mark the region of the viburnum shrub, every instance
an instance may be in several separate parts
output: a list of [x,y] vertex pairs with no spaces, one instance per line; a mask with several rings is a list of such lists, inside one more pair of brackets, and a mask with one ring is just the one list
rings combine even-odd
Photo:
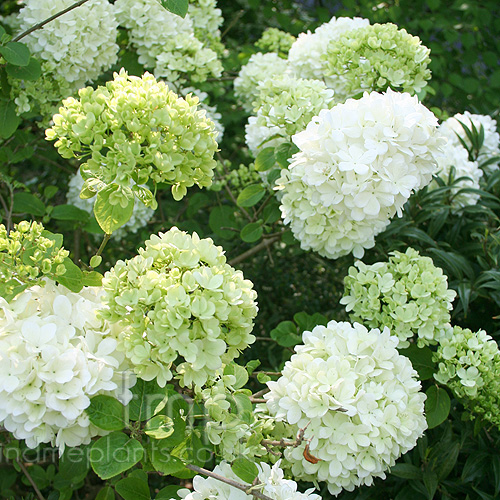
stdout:
[[[499,137],[494,109],[483,110],[499,87],[495,53],[487,49],[497,27],[485,5],[425,3],[421,18],[408,14],[409,6],[375,2],[342,2],[315,10],[317,2],[196,0],[88,0],[24,1],[7,0],[0,5],[0,449],[0,498],[131,500],[274,500],[497,498],[500,481],[498,306],[500,302],[500,204]],[[443,58],[461,51],[464,67],[444,82],[430,81],[430,69],[442,74]]]

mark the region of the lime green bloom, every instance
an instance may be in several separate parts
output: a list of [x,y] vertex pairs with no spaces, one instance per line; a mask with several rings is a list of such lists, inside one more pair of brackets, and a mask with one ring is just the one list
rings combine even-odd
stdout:
[[323,56],[327,62],[326,76],[333,77],[338,77],[344,81],[345,86],[346,98],[357,94],[365,90],[386,91],[389,87],[395,90],[412,94],[420,92],[426,85],[432,74],[427,66],[430,62],[430,49],[421,44],[420,39],[407,33],[404,29],[398,30],[397,26],[390,23],[367,26],[356,30],[348,31],[329,43],[327,53]]
[[[198,111],[198,99],[190,94],[181,99],[163,83],[158,81],[149,73],[145,73],[142,78],[130,76],[123,70],[114,74],[114,79],[95,89],[89,87],[79,90],[79,99],[68,98],[53,119],[55,125],[46,131],[47,140],[54,140],[60,154],[65,158],[75,157],[85,159],[81,166],[81,172],[85,182],[82,192],[86,198],[90,198],[99,190],[112,183],[127,191],[131,183],[141,185],[146,184],[150,180],[156,183],[162,182],[171,185],[174,198],[179,201],[187,192],[187,188],[195,184],[201,187],[210,186],[216,162],[213,157],[217,149],[214,123],[206,117],[205,111]],[[138,197],[146,205],[155,208],[154,198],[149,190],[145,189]],[[118,188],[115,196],[121,197]]]
[[448,328],[440,341],[438,349],[434,356],[434,361],[439,362],[439,371],[434,376],[437,381],[448,386],[462,401],[470,410],[473,415],[477,414],[500,428],[500,352],[497,343],[483,329],[476,332],[456,326]]
[[274,52],[285,58],[296,39],[294,36],[284,31],[274,28],[267,28],[263,33],[260,39],[254,44],[263,52]]
[[400,339],[400,347],[409,346],[408,339],[416,335],[417,346],[436,344],[449,326],[451,305],[456,295],[456,291],[448,289],[447,278],[439,267],[435,267],[431,258],[422,256],[414,249],[408,248],[405,253],[392,252],[388,262],[379,262],[369,266],[360,261],[355,263],[355,267],[351,267],[344,281],[345,285],[344,295],[340,302],[345,305],[352,321],[361,323],[371,328],[389,328],[392,334]]

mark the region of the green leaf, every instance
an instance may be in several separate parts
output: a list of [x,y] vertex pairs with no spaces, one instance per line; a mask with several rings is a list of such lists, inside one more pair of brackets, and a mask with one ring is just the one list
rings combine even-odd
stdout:
[[226,228],[236,228],[237,224],[233,208],[226,206],[217,206],[211,210],[209,218],[209,225],[212,231],[218,236],[225,239],[232,239],[239,233]]
[[168,437],[174,433],[174,421],[169,417],[165,415],[157,415],[147,422],[144,429],[145,433],[150,436],[156,439],[163,439]]
[[127,422],[125,418],[125,407],[116,399],[110,396],[102,395],[97,395],[90,399],[90,405],[86,410],[91,423],[104,430],[111,431],[115,431],[123,429]]
[[161,5],[166,9],[171,12],[183,18],[185,17],[188,11],[189,4],[188,0],[160,0]]
[[[99,225],[105,233],[110,234],[120,228],[131,218],[134,207],[134,197],[132,191],[129,189],[120,188],[117,184],[113,183],[100,190],[97,194],[97,197],[94,206],[94,214]],[[110,203],[110,197],[116,193],[120,189],[127,200],[127,206],[122,206],[119,202],[115,205]]]
[[317,313],[310,315],[304,312],[300,312],[295,314],[293,318],[295,323],[299,326],[299,331],[302,332],[307,331],[311,331],[315,326],[320,325],[326,326],[328,321],[326,317],[319,313]]
[[96,271],[83,271],[83,276],[82,285],[85,286],[101,286],[102,284],[103,275],[100,273]]
[[420,468],[414,465],[405,463],[398,463],[390,468],[390,474],[397,477],[404,479],[418,480],[422,479],[422,472]]
[[91,257],[90,262],[90,266],[93,268],[95,268],[99,266],[102,262],[102,256],[98,255],[95,255]]
[[59,490],[63,490],[67,488],[74,489],[80,482],[84,480],[88,473],[90,466],[88,454],[88,446],[83,446],[76,448],[67,448],[59,460],[58,472],[55,476],[53,486]]
[[435,472],[429,469],[424,472],[423,478],[423,482],[427,491],[427,496],[428,500],[433,500],[439,482],[437,476]]
[[115,500],[115,495],[114,490],[110,487],[106,487],[102,488],[97,495],[95,500]]
[[262,199],[266,192],[266,189],[260,184],[255,184],[248,186],[242,190],[237,199],[237,204],[242,207],[251,207],[258,203]]
[[180,497],[178,496],[177,491],[182,487],[180,486],[171,485],[161,489],[158,493],[155,498],[155,500],[170,500],[172,499],[179,500]]
[[236,382],[232,387],[235,389],[239,389],[245,386],[249,378],[247,370],[243,367],[234,362],[232,362],[224,367],[224,375],[231,375],[235,376]]
[[150,381],[145,381],[141,379],[138,379],[136,384],[131,390],[133,396],[126,409],[127,409],[130,420],[137,421],[142,421],[150,419],[154,416],[156,412],[161,410],[165,405],[167,393],[165,388],[160,388],[154,380]]
[[251,484],[258,475],[259,471],[255,463],[243,457],[241,457],[234,460],[231,466],[232,471],[241,479],[245,482]]
[[121,432],[114,432],[97,440],[91,448],[90,457],[92,468],[97,475],[102,479],[108,479],[129,469],[143,458],[144,451],[140,442],[132,438]]
[[282,168],[288,168],[289,162],[288,160],[292,157],[292,155],[299,151],[299,148],[295,144],[291,143],[283,143],[276,148],[275,155],[277,161]]
[[429,429],[436,427],[442,423],[448,417],[451,404],[448,393],[443,389],[433,384],[426,392],[427,398],[425,402],[425,409],[428,426]]
[[257,241],[261,238],[263,233],[262,220],[247,224],[243,228],[240,232],[240,236],[243,241],[248,243],[252,243]]
[[418,348],[416,344],[410,344],[409,348],[402,349],[398,352],[410,359],[413,367],[418,373],[420,380],[426,380],[432,378],[432,377],[436,370],[436,366],[432,359],[433,353],[431,349],[427,347]]
[[13,210],[17,213],[27,213],[36,216],[41,216],[45,215],[46,208],[43,202],[38,198],[32,194],[27,192],[16,192],[14,195],[14,206]]
[[62,220],[79,221],[85,223],[89,220],[89,213],[73,205],[64,204],[66,205],[58,205],[54,207],[50,215],[52,219],[58,220]]
[[149,454],[151,462],[156,471],[169,475],[182,471],[186,467],[180,458],[172,455],[170,446],[163,440],[154,440],[151,442]]
[[71,291],[76,293],[80,292],[83,287],[83,274],[80,268],[68,257],[66,257],[63,262],[63,264],[66,270],[64,274],[56,277],[56,281],[67,288]]
[[7,64],[6,69],[7,74],[11,77],[16,79],[20,79],[30,81],[36,80],[40,77],[42,72],[40,62],[32,56],[26,66],[16,66],[11,64]]
[[297,326],[291,321],[282,321],[275,329],[271,330],[270,335],[278,344],[284,347],[293,347],[301,342],[301,337],[297,333]]
[[130,477],[130,476],[120,480],[116,483],[115,488],[116,492],[125,500],[150,500],[151,498],[150,491],[147,482],[144,481],[136,477]]
[[4,45],[0,45],[0,53],[5,59],[9,63],[15,66],[28,66],[30,59],[30,52],[27,46],[20,42],[14,42],[10,41]]
[[255,160],[255,169],[259,172],[263,172],[268,170],[272,168],[276,161],[274,153],[274,147],[266,147],[259,152]]

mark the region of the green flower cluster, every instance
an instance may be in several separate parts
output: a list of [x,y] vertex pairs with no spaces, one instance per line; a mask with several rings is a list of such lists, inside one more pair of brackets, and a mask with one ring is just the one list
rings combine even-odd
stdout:
[[446,384],[464,403],[470,410],[499,427],[500,427],[500,352],[497,343],[483,330],[474,333],[470,330],[456,326],[447,330],[441,340],[437,351],[434,355],[434,361],[439,362],[439,370],[434,376],[439,383]]
[[131,362],[137,375],[144,380],[156,379],[160,387],[173,378],[175,371],[182,385],[200,387],[214,376],[215,371],[238,356],[240,351],[256,340],[252,334],[253,320],[257,313],[256,294],[250,281],[244,279],[243,274],[227,264],[222,248],[215,246],[211,239],[200,239],[195,232],[192,236],[174,227],[167,232],[152,236],[139,251],[138,255],[127,261],[119,260],[103,279],[103,287],[106,293],[104,300],[107,307],[102,313],[103,318],[130,328],[124,329],[117,335],[118,349],[124,352]]
[[263,147],[276,147],[283,143],[291,141],[291,136],[305,129],[308,123],[323,109],[329,109],[335,104],[333,90],[327,88],[325,84],[318,80],[297,78],[289,75],[283,75],[270,79],[268,79],[259,84],[257,88],[258,94],[253,104],[256,115],[249,118],[248,123],[245,128],[246,133],[245,138],[246,142],[255,157]]
[[267,28],[263,33],[260,39],[254,44],[263,52],[273,52],[278,53],[281,57],[286,58],[290,49],[296,38],[292,35],[276,28]]
[[[79,99],[68,98],[53,119],[55,124],[45,132],[48,140],[57,140],[55,145],[63,158],[79,157],[88,159],[80,166],[85,182],[82,192],[86,198],[92,197],[100,185],[114,183],[126,191],[132,183],[142,185],[151,180],[156,183],[162,182],[171,185],[174,198],[179,201],[187,192],[187,188],[196,184],[201,187],[210,186],[216,162],[213,157],[217,149],[214,123],[206,117],[205,111],[198,111],[198,99],[189,94],[184,98],[179,97],[162,82],[158,82],[151,74],[145,73],[142,78],[130,76],[122,69],[105,87],[100,86],[96,89],[89,87],[79,90]],[[155,208],[152,194],[148,191],[139,198],[148,206]],[[121,196],[120,190],[116,191],[117,198]],[[121,205],[129,203],[126,198]]]
[[224,186],[228,185],[239,194],[244,188],[251,184],[260,183],[262,179],[259,173],[254,169],[254,163],[249,164],[251,165],[240,164],[238,168],[231,169],[231,163],[226,160],[224,165],[219,161],[216,168],[217,178],[209,189],[216,191],[220,191]]
[[404,29],[398,30],[397,26],[391,23],[376,24],[343,33],[340,37],[329,43],[327,52],[325,56],[327,63],[326,76],[338,76],[345,82],[347,97],[355,95],[365,90],[386,91],[389,87],[394,90],[412,93],[418,93],[426,86],[431,74],[427,66],[430,62],[430,49],[421,44],[420,39],[407,33]]
[[70,253],[61,247],[62,242],[56,241],[56,236],[45,231],[43,225],[36,222],[21,221],[9,233],[4,225],[0,225],[0,296],[9,301],[29,286],[38,285],[42,286],[45,282],[43,277],[55,278],[62,275],[67,271],[64,262]]
[[345,278],[345,291],[340,303],[346,305],[346,311],[350,313],[350,317],[353,322],[359,322],[371,328],[389,328],[392,334],[400,339],[399,347],[408,347],[408,339],[417,334],[417,346],[436,344],[449,326],[451,305],[456,295],[456,291],[448,289],[447,278],[439,267],[435,267],[431,258],[422,256],[414,249],[408,248],[405,253],[392,252],[388,262],[378,262],[372,265],[366,265],[358,260],[354,267],[350,267],[349,273]]

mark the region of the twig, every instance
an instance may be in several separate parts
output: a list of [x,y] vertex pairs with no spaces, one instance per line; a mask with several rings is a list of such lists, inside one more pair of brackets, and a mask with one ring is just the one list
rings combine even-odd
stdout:
[[232,480],[213,472],[208,470],[188,463],[185,467],[193,471],[213,478],[225,483],[238,489],[261,500],[272,500],[271,498],[257,491],[254,491],[252,486],[245,485],[236,481]]
[[111,238],[111,234],[105,233],[104,236],[103,240],[98,250],[95,255],[99,257],[102,253],[106,245],[110,239]]
[[42,28],[47,24],[68,12],[82,5],[89,0],[79,0],[67,8],[55,14],[41,22],[33,26],[16,37],[11,41],[16,42],[35,31]]
[[229,265],[233,266],[243,261],[249,257],[270,246],[274,243],[281,239],[281,236],[276,236],[272,238],[265,239],[260,243],[254,247],[236,257],[228,262]]
[[281,440],[262,440],[261,443],[263,445],[267,448],[267,446],[291,447],[297,447],[304,441],[304,437],[305,431],[309,425],[310,421],[304,427],[300,429],[295,440],[296,441],[289,441],[282,438]]
[[250,396],[249,399],[252,404],[265,403],[267,402],[267,400],[263,398],[256,398],[252,396]]
[[222,33],[221,38],[222,40],[225,36],[233,27],[245,13],[246,12],[242,9],[243,10],[238,11],[231,21]]
[[15,458],[15,461],[22,471],[32,486],[39,500],[46,500],[45,498],[40,491],[38,487],[30,475],[28,471],[22,462],[17,458]]
[[252,397],[257,398],[261,397],[262,396],[271,390],[267,387],[253,394]]

